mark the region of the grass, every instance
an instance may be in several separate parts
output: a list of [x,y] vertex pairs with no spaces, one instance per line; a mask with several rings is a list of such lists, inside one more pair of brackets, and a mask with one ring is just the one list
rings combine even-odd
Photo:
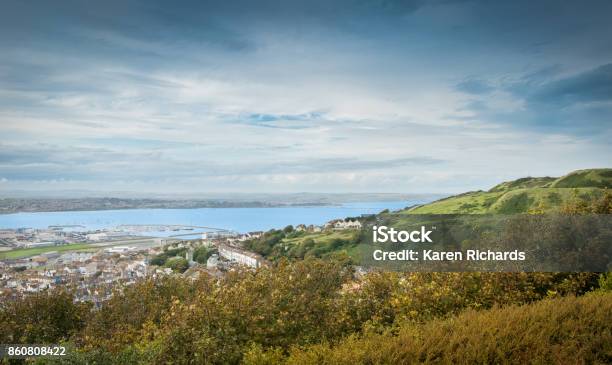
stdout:
[[326,244],[330,242],[335,239],[349,239],[359,231],[353,230],[342,230],[340,231],[325,231],[317,233],[308,233],[298,237],[289,239],[284,239],[282,243],[289,246],[303,244],[306,240],[310,239],[314,240],[316,244]]
[[289,238],[285,238],[279,243],[280,247],[284,247],[283,255],[287,255],[290,257],[297,257],[301,258],[309,255],[313,255],[320,257],[333,252],[347,251],[350,256],[356,258],[359,252],[353,246],[353,244],[346,244],[353,241],[360,232],[359,230],[343,230],[339,231],[326,231],[315,233],[310,233],[302,234],[297,237]]
[[572,172],[554,181],[551,185],[551,187],[563,188],[584,187],[612,188],[612,169],[590,169],[586,170],[580,170]]
[[408,214],[477,214],[494,213],[511,214],[528,212],[533,209],[548,211],[553,211],[574,198],[575,190],[581,198],[597,197],[603,193],[603,189],[612,188],[612,169],[590,169],[575,171],[559,178],[545,177],[529,177],[501,183],[495,186],[488,191],[478,191],[461,194],[443,199],[418,207],[403,211]]
[[541,209],[545,211],[554,211],[564,204],[572,200],[577,192],[579,197],[598,197],[603,193],[603,189],[591,187],[577,188],[557,188],[537,187],[535,188],[520,188],[507,191],[485,192],[472,192],[439,200],[423,206],[403,211],[404,214],[475,214],[498,213],[504,214],[525,213],[532,209]]
[[403,213],[418,214],[442,214],[463,213],[482,214],[487,213],[491,205],[495,203],[504,193],[502,192],[484,192],[480,191],[467,193],[433,202],[429,204],[409,210],[403,211]]
[[549,187],[556,179],[552,177],[528,177],[526,178],[522,178],[512,181],[504,182],[497,185],[488,191],[491,192],[502,192],[511,190],[515,189],[526,188],[545,187]]
[[58,252],[75,251],[81,251],[94,248],[99,250],[99,247],[84,243],[79,243],[75,244],[59,245],[39,247],[30,248],[16,249],[8,251],[0,252],[0,259],[15,259],[33,256],[38,255],[45,253],[54,251]]

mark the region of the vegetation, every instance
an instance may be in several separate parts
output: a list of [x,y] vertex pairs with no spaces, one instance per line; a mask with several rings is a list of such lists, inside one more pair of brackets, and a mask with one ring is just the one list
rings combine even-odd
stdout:
[[[272,258],[272,265],[254,270],[234,270],[220,278],[204,274],[194,280],[177,276],[143,280],[131,286],[116,290],[111,300],[94,312],[89,304],[71,302],[71,294],[62,291],[35,295],[0,304],[0,343],[64,343],[73,348],[72,354],[61,362],[79,364],[312,364],[477,363],[612,363],[612,275],[599,273],[383,272],[356,273],[347,256],[364,239],[357,230],[308,233],[289,226],[282,230],[271,230],[258,239],[247,241],[247,248]],[[468,193],[448,200],[468,198],[535,214],[546,212],[549,206],[529,201],[537,192],[554,203],[555,211],[571,215],[612,213],[612,193],[597,187],[554,188],[549,186],[559,181],[569,184],[566,177],[559,179],[522,180],[499,185],[487,193]],[[181,271],[186,249],[169,249],[152,259],[159,264]],[[207,249],[196,249],[194,259],[202,260],[212,253]],[[590,175],[579,175],[581,181],[601,181]]]
[[342,341],[339,345],[319,344],[302,349],[294,348],[288,358],[273,358],[274,352],[255,348],[247,354],[245,363],[257,364],[263,359],[275,359],[276,363],[299,364],[400,364],[427,363],[456,364],[528,363],[539,364],[553,363],[564,364],[590,363],[597,364],[609,363],[612,358],[612,292],[602,295],[591,295],[579,298],[570,297],[547,300],[527,306],[514,306],[478,312],[470,310],[454,318],[437,320],[417,325],[410,323],[400,326],[397,336],[386,334],[369,334],[361,338],[354,336]]
[[315,233],[309,232],[289,230],[271,230],[265,233],[262,237],[245,242],[245,248],[258,253],[274,260],[283,257],[294,259],[303,259],[309,257],[324,257],[341,252],[345,254],[350,255],[360,240],[360,232],[356,230],[332,231],[327,231]]
[[170,258],[179,257],[185,257],[187,249],[185,248],[170,248],[166,246],[164,251],[150,259],[150,265],[165,266],[167,262]]
[[[252,361],[255,356],[266,356],[299,361],[318,349],[340,342],[340,350],[354,339],[360,338],[378,340],[377,334],[383,334],[393,344],[395,334],[402,336],[406,328],[424,329],[461,323],[465,311],[481,311],[512,305],[524,305],[548,298],[580,295],[598,287],[601,281],[597,274],[513,273],[398,273],[378,272],[359,277],[342,261],[309,258],[291,263],[282,259],[275,267],[231,272],[221,279],[204,275],[195,281],[179,277],[146,280],[117,292],[100,310],[90,313],[88,304],[74,304],[69,294],[62,293],[40,294],[0,306],[0,342],[49,343],[66,342],[75,349],[71,359],[74,363],[153,364],[181,364],[196,363],[229,364]],[[576,322],[593,315],[587,330],[599,333],[607,328],[609,321],[600,320],[602,315],[586,309],[575,318]],[[489,328],[492,332],[503,325],[497,314],[483,315],[490,323],[483,319],[471,328]],[[564,322],[526,322],[536,328],[558,325],[569,331],[574,323],[573,317]],[[604,339],[594,337],[589,340],[580,336],[579,346],[590,349]],[[519,317],[515,320],[518,327],[521,320],[553,320],[548,317]],[[442,330],[435,336],[432,328],[430,340],[443,342],[445,337]],[[607,303],[596,306],[605,309],[612,297],[602,294]]]
[[173,270],[175,272],[182,273],[186,271],[189,267],[189,263],[188,262],[185,258],[181,257],[172,257],[167,260],[164,266],[169,268]]
[[31,344],[56,343],[67,340],[84,327],[86,321],[90,316],[91,304],[74,303],[72,293],[65,291],[56,291],[52,293],[38,293],[16,302],[10,302],[0,305],[0,343],[8,344],[13,343],[27,343]]
[[[501,192],[483,193],[469,193],[423,206],[414,210],[406,210],[399,213],[382,212],[374,217],[363,219],[364,223],[383,224],[400,229],[410,229],[418,220],[423,225],[436,225],[442,218],[416,213],[424,213],[424,211],[453,213],[455,208],[460,211],[466,207],[468,201],[472,201],[471,211],[479,210],[483,203],[499,213],[521,213],[540,214],[552,212],[566,214],[612,214],[612,192],[607,189],[589,188],[530,188],[528,193],[523,187],[528,181],[517,183],[506,183],[498,185],[495,189],[521,187],[506,193]],[[368,252],[371,247],[371,238],[365,231],[351,230],[314,232],[300,232],[285,230],[270,230],[258,239],[247,241],[245,247],[272,260],[277,260],[283,257],[291,259],[301,259],[309,257],[327,258],[340,256],[356,264],[363,264],[363,253]],[[485,234],[488,228],[483,226],[471,233]],[[538,221],[531,221],[525,217],[525,223],[538,224]],[[540,184],[550,184],[548,177],[544,181],[538,180]],[[486,219],[473,223],[486,225]],[[579,222],[574,222],[576,229],[580,231]],[[553,227],[555,221],[551,219],[549,227]],[[586,226],[582,231],[584,235],[588,231]],[[490,198],[503,193],[500,198]],[[561,219],[559,225],[567,222]],[[604,244],[597,247],[605,248]],[[588,224],[585,220],[582,224]]]
[[204,245],[203,245],[196,248],[193,253],[193,260],[201,264],[206,264],[207,261],[209,257],[213,254],[217,253],[217,250],[215,248],[211,248]]
[[585,187],[608,188],[612,188],[612,169],[588,169],[586,170],[578,170],[570,173],[552,182],[550,186],[554,188],[568,188]]
[[95,249],[99,248],[89,244],[79,243],[76,244],[72,244],[56,245],[40,247],[17,249],[6,251],[0,251],[0,260],[9,259],[14,259],[39,255],[44,253],[56,251],[56,252],[77,251],[81,251]]
[[612,189],[612,169],[591,169],[576,171],[557,179],[548,177],[538,178],[529,177],[499,184],[488,191],[479,191],[466,193],[442,199],[432,203],[406,210],[404,213],[411,214],[441,214],[464,213],[473,214],[496,213],[508,214],[529,212],[531,210],[556,211],[563,205],[574,199],[577,193],[584,200],[594,200],[605,194],[606,189]]

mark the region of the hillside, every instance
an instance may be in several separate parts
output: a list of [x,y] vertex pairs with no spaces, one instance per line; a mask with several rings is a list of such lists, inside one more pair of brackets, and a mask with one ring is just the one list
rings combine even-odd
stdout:
[[[388,226],[408,228],[413,223],[415,218],[429,220],[428,214],[483,214],[487,213],[510,214],[533,212],[547,212],[558,211],[563,207],[576,206],[584,203],[588,207],[593,207],[605,199],[604,194],[607,188],[612,188],[612,169],[599,169],[595,170],[580,170],[559,178],[545,177],[534,178],[530,177],[501,183],[486,191],[468,192],[436,201],[432,203],[391,213],[387,212],[368,218],[369,222],[386,220]],[[268,231],[263,237],[245,242],[245,248],[258,253],[273,261],[284,256],[291,259],[302,259],[308,257],[326,257],[344,255],[360,263],[362,256],[361,247],[369,247],[368,238],[363,231],[353,230],[337,231],[325,230],[321,232],[298,232],[290,229]]]
[[[612,337],[611,329],[612,294],[606,294],[559,298],[526,305],[492,309],[487,311],[467,311],[455,317],[435,320],[423,324],[405,323],[400,326],[397,335],[381,334],[370,334],[360,337],[349,337],[334,345],[318,344],[299,349],[293,349],[288,358],[279,357],[278,363],[299,364],[344,364],[439,363],[443,364],[534,363],[609,363]],[[271,353],[250,354],[250,363],[255,363]]]
[[446,198],[421,206],[410,209],[404,212],[411,214],[440,214],[463,213],[471,214],[500,213],[506,214],[527,212],[534,209],[549,211],[555,210],[576,197],[588,200],[601,196],[604,190],[612,187],[612,169],[590,169],[574,171],[560,178],[544,177],[528,177],[501,183],[486,191],[480,191],[470,192]]
[[[406,356],[407,362],[416,351],[432,357],[440,353],[440,363],[503,363],[500,357],[512,353],[511,363],[524,363],[527,356],[539,363],[551,363],[551,356],[555,356],[559,363],[604,363],[605,355],[609,359],[611,294],[604,291],[607,278],[593,273],[566,274],[562,273],[408,273],[374,272],[355,275],[342,261],[308,259],[291,262],[286,261],[256,270],[234,270],[223,277],[202,274],[197,279],[173,276],[143,279],[118,291],[94,311],[94,303],[75,301],[71,292],[58,290],[37,293],[0,304],[0,343],[65,344],[68,348],[66,358],[22,362],[41,364],[275,364],[267,355],[274,355],[280,363],[342,363],[340,354],[353,339],[364,338],[346,357],[355,360],[352,364],[385,364],[402,363],[389,357],[391,348]],[[319,360],[308,361],[308,357],[315,356],[319,348],[330,353]],[[559,352],[559,344],[567,341],[570,350],[564,355]],[[496,342],[502,350],[496,354],[493,349]],[[381,360],[369,359],[363,350]],[[332,343],[338,348],[325,349]],[[490,356],[487,362],[481,355]]]

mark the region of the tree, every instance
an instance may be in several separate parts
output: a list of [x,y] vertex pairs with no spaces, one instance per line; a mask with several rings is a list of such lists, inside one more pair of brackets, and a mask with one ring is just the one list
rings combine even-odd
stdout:
[[73,334],[82,329],[89,316],[91,307],[91,303],[74,303],[72,292],[62,290],[49,293],[45,292],[28,296],[17,301],[3,304],[0,308],[0,343],[56,343],[69,339]]
[[209,248],[205,246],[200,246],[194,250],[193,256],[193,260],[201,264],[206,264],[207,261],[209,257],[213,254],[217,252],[217,250],[212,248]]
[[189,267],[189,264],[185,258],[181,257],[174,257],[167,260],[165,266],[172,269],[172,270],[176,272],[181,273],[185,272]]

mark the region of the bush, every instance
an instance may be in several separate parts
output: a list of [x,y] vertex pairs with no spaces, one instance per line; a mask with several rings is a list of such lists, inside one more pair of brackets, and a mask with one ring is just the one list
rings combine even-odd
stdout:
[[165,264],[166,267],[170,268],[174,271],[179,273],[183,273],[184,272],[189,268],[189,264],[187,260],[185,258],[181,257],[175,257],[168,259]]
[[206,264],[206,263],[208,259],[212,254],[217,253],[217,250],[213,248],[209,248],[205,246],[201,246],[197,248],[196,248],[193,253],[193,260],[201,264]]
[[163,252],[153,257],[150,261],[150,265],[164,266],[168,260],[169,259],[177,256],[184,257],[187,249],[185,248],[176,248],[174,249],[167,249]]
[[57,343],[68,339],[72,335],[83,328],[88,318],[91,304],[73,303],[73,293],[66,291],[59,291],[51,293],[40,293],[28,296],[20,300],[3,303],[0,309],[0,343],[8,344],[15,343]]
[[195,291],[204,290],[196,283],[191,283],[184,279],[173,277],[163,277],[155,280],[151,279],[143,280],[121,291],[116,291],[111,299],[98,311],[89,316],[84,330],[76,336],[76,342],[81,348],[86,350],[101,349],[105,351],[117,352],[129,345],[138,341],[143,334],[151,335],[150,330],[161,323],[162,319],[167,313],[175,301],[183,301],[194,296]]
[[[282,259],[272,267],[231,271],[221,278],[203,275],[196,280],[174,276],[142,281],[118,291],[97,312],[68,316],[69,321],[57,314],[75,313],[70,295],[53,300],[59,304],[32,306],[28,298],[17,301],[0,311],[1,340],[21,338],[23,333],[31,333],[27,340],[68,339],[79,349],[72,363],[113,363],[172,364],[212,363],[233,364],[245,361],[255,364],[277,361],[295,346],[310,346],[322,343],[336,343],[349,336],[372,336],[377,333],[395,333],[403,328],[419,328],[429,322],[452,317],[465,311],[489,309],[493,307],[530,303],[545,298],[567,295],[574,296],[598,285],[599,274],[513,273],[369,273],[358,279],[354,277],[348,258],[337,254],[327,260],[311,259],[293,262]],[[21,324],[23,315],[32,319]],[[533,322],[532,326],[540,326],[546,323]]]
[[503,363],[512,364],[539,363],[561,363],[568,364],[591,363],[609,363],[612,359],[612,293],[603,295],[590,295],[578,298],[570,297],[551,299],[528,305],[493,309],[488,311],[468,311],[454,318],[433,321],[420,325],[409,323],[401,326],[397,336],[388,333],[367,335],[362,338],[352,336],[333,347],[325,344],[320,344],[301,349],[294,348],[285,363],[290,364],[402,364],[425,363],[458,364],[480,364]]

